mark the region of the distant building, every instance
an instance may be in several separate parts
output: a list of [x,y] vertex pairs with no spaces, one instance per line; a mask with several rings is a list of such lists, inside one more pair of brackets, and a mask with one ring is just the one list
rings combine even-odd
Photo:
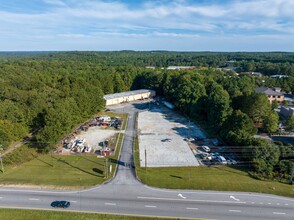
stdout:
[[136,90],[118,93],[112,94],[104,95],[104,99],[106,100],[106,106],[123,103],[126,102],[137,100],[140,100],[150,98],[155,96],[155,92],[154,90],[142,89],[140,90]]
[[289,76],[285,75],[271,75],[272,78],[280,79],[286,77],[287,78]]
[[184,70],[195,69],[195,66],[169,66],[168,65],[167,70]]
[[151,69],[155,69],[157,67],[153,66],[147,66],[144,68]]
[[237,67],[233,66],[230,66],[222,68],[224,71],[236,71],[237,69]]
[[281,103],[284,99],[284,94],[280,92],[276,91],[273,89],[265,87],[259,87],[254,90],[258,93],[261,93],[266,95],[270,103],[270,104],[275,100],[277,100],[278,103]]
[[288,107],[282,106],[280,112],[283,116],[288,117],[294,115],[294,108],[292,107]]
[[259,77],[262,77],[264,75],[262,73],[258,72],[251,72],[251,75]]

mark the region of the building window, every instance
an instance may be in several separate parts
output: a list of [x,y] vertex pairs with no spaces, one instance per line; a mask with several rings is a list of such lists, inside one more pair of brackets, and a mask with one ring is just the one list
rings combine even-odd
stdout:
[[280,96],[277,97],[280,98]]
[[276,96],[273,96],[273,98],[276,98]]
[[268,98],[271,98],[270,94],[269,96],[268,94]]

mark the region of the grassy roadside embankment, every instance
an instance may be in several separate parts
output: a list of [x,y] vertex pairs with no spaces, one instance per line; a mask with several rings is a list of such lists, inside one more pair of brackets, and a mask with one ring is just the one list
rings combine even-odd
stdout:
[[165,219],[167,220],[172,218],[166,218],[144,217],[129,216],[119,215],[102,214],[80,213],[75,212],[59,211],[50,211],[32,210],[10,209],[1,209],[0,216],[1,220],[69,220],[67,219],[74,220],[99,220],[103,219],[112,220],[138,220]]

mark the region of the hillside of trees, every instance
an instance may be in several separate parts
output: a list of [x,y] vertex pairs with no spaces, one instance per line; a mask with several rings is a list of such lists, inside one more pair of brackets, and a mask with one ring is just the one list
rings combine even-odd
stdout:
[[[103,110],[105,106],[103,95],[135,89],[145,88],[154,89],[160,95],[175,104],[176,108],[191,119],[201,122],[206,125],[209,130],[233,148],[242,152],[243,159],[254,166],[256,172],[264,176],[272,176],[275,172],[286,175],[294,157],[293,146],[277,146],[260,139],[252,138],[258,129],[269,133],[278,130],[278,115],[271,107],[265,96],[254,92],[255,86],[270,85],[288,88],[288,91],[294,91],[294,53],[209,53],[167,52],[163,51],[145,52],[122,51],[120,52],[62,52],[0,53],[0,144],[6,149],[11,142],[19,140],[32,133],[38,149],[45,152],[53,149],[60,139],[79,124],[89,118],[98,111]],[[258,78],[245,75],[241,77],[234,76],[216,68],[229,65],[228,61],[233,61],[233,65],[246,71],[264,71],[268,74],[278,74],[289,75],[287,79]],[[193,70],[182,71],[178,70],[174,71],[158,68],[154,69],[145,69],[148,66],[165,67],[169,65],[191,65],[199,67]]]

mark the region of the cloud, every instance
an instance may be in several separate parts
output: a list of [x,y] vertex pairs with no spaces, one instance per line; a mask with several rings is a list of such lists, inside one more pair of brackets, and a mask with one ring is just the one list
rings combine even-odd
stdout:
[[[47,6],[38,12],[33,13],[28,9],[21,12],[17,12],[12,9],[0,9],[0,38],[21,41],[37,38],[59,39],[59,42],[69,40],[86,40],[90,41],[100,39],[113,39],[126,41],[128,37],[134,41],[138,37],[138,45],[141,38],[148,42],[153,42],[155,38],[165,40],[171,39],[175,41],[184,39],[188,42],[195,43],[195,38],[200,40],[204,37],[219,42],[214,36],[226,37],[235,36],[251,37],[270,36],[264,40],[276,38],[272,36],[288,36],[283,38],[291,39],[294,33],[294,1],[284,0],[223,0],[200,1],[178,0],[162,1],[158,0],[150,1],[138,1],[135,5],[118,0],[42,0]],[[0,42],[0,48],[5,44]]]
[[183,38],[199,38],[199,35],[192,34],[188,34],[174,33],[168,32],[170,33],[164,32],[154,32],[153,35],[163,37],[168,37]]
[[64,1],[60,0],[43,0],[44,3],[51,5],[62,6],[66,6],[66,3]]

